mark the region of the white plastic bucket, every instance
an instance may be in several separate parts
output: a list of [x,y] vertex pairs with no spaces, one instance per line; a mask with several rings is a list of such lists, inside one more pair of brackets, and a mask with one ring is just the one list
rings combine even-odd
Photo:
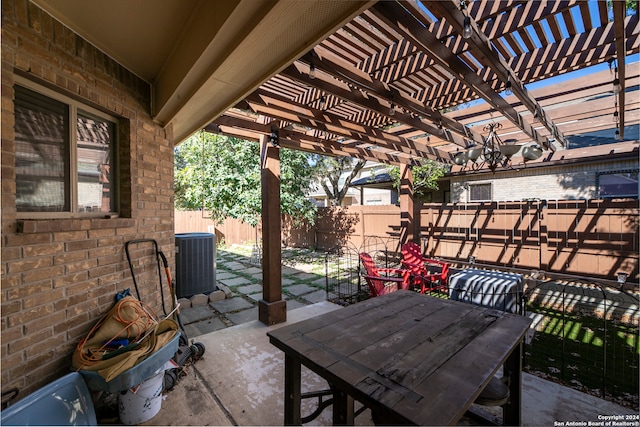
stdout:
[[155,374],[154,376],[142,382],[134,393],[131,389],[119,395],[119,416],[122,423],[128,425],[134,425],[147,421],[156,415],[161,410],[163,384],[164,370],[160,370],[160,372]]

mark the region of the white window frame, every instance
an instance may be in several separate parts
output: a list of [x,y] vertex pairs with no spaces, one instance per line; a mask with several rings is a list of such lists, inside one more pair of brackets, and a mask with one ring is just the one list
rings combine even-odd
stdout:
[[[74,99],[20,76],[15,76],[14,85],[23,87],[59,102],[66,104],[69,108],[69,128],[68,132],[70,169],[69,174],[69,186],[64,190],[69,192],[70,210],[63,212],[52,212],[48,211],[36,212],[16,212],[17,219],[55,219],[78,218],[101,218],[105,217],[112,218],[119,216],[120,200],[118,152],[119,146],[118,135],[119,119]],[[78,111],[92,115],[112,123],[114,127],[113,136],[114,140],[110,148],[114,164],[110,166],[112,170],[113,184],[111,190],[115,192],[114,204],[111,208],[112,212],[79,212],[78,205],[79,192],[78,181],[77,140],[77,130],[76,126]]]

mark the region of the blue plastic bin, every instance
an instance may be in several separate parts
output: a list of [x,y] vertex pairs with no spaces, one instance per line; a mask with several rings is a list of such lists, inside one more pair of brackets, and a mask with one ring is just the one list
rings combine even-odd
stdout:
[[5,426],[22,426],[33,425],[40,426],[47,425],[52,426],[64,425],[68,426],[81,425],[98,425],[90,393],[80,373],[73,372],[37,390],[1,412],[0,417],[0,425]]

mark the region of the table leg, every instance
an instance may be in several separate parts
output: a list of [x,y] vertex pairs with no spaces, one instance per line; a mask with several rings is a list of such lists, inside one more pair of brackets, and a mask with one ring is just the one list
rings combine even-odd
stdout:
[[343,425],[354,426],[354,401],[352,397],[346,393],[334,387],[333,406],[333,425]]
[[521,424],[522,369],[522,354],[523,348],[521,341],[514,349],[506,361],[504,367],[505,372],[509,374],[510,380],[509,389],[510,387],[510,395],[509,402],[504,406],[503,413],[503,424],[511,426],[515,425],[520,426]]
[[299,359],[285,353],[285,382],[284,386],[285,390],[284,407],[284,425],[301,425],[301,363]]

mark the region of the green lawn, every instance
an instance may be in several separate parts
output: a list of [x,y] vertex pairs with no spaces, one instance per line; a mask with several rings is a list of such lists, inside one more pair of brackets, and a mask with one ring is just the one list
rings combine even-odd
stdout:
[[638,328],[610,321],[605,322],[601,319],[574,313],[564,314],[538,306],[527,306],[527,312],[541,314],[542,320],[537,326],[535,335],[531,343],[525,346],[525,370],[543,377],[564,383],[572,387],[594,394],[604,393],[637,408],[638,401],[640,348],[638,341]]

